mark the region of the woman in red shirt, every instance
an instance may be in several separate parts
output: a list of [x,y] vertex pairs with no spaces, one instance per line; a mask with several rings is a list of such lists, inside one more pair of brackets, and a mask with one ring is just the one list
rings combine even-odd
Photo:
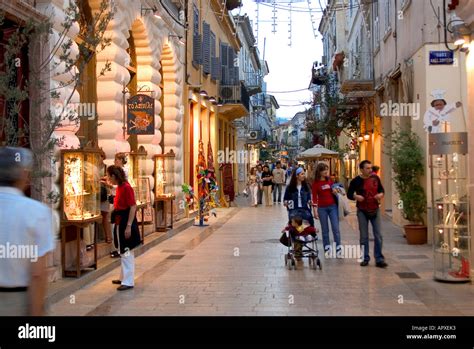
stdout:
[[334,182],[329,179],[329,167],[324,163],[319,163],[316,169],[314,179],[312,186],[314,217],[320,220],[322,232],[325,253],[329,253],[332,247],[330,242],[329,231],[329,225],[328,220],[330,220],[335,243],[336,245],[336,256],[340,257],[340,252],[342,249],[340,237],[338,209],[336,192],[333,188]]
[[116,289],[120,291],[130,289],[134,287],[134,271],[135,265],[133,248],[137,247],[141,242],[137,220],[135,216],[136,212],[136,204],[134,192],[131,186],[126,180],[124,171],[121,167],[115,166],[111,166],[107,168],[108,179],[113,185],[117,185],[116,191],[116,195],[114,199],[114,210],[112,213],[112,223],[115,224],[113,233],[114,233],[116,248],[119,248],[121,259],[121,275],[120,280],[113,280],[112,283],[121,285]]

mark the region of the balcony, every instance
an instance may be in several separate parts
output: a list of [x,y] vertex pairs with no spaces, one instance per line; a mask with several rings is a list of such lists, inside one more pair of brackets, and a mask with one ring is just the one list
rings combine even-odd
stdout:
[[368,52],[363,53],[361,52],[352,52],[347,55],[341,71],[341,93],[345,95],[348,98],[369,98],[375,96],[374,83],[372,75],[372,63],[370,55]]
[[233,120],[248,115],[250,110],[250,98],[246,87],[241,84],[237,85],[219,85],[219,96],[223,106],[221,106],[219,110],[222,115],[226,116],[229,120]]
[[260,74],[251,72],[253,73],[244,73],[244,83],[247,89],[249,97],[254,95],[262,92],[262,77]]

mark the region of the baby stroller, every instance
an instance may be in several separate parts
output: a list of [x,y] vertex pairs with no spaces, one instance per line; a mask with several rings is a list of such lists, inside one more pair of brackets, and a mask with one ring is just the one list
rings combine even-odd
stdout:
[[317,242],[318,238],[316,234],[317,232],[315,228],[308,225],[302,229],[293,227],[290,220],[290,224],[285,229],[280,242],[288,247],[288,251],[285,255],[285,265],[289,270],[293,269],[297,270],[297,260],[308,258],[310,268],[315,270],[318,268],[322,271],[322,266],[318,251]]

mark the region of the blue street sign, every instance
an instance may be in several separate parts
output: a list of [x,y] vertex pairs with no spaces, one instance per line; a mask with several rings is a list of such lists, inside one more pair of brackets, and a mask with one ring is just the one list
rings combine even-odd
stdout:
[[454,52],[452,51],[430,51],[429,54],[429,64],[432,65],[452,65],[454,62]]

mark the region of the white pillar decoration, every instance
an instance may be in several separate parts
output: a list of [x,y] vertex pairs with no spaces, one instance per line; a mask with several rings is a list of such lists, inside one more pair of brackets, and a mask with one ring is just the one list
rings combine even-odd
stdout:
[[[51,70],[49,88],[56,91],[60,94],[59,98],[54,99],[50,97],[50,109],[53,114],[58,116],[62,116],[61,126],[57,127],[53,133],[53,137],[62,139],[61,145],[55,149],[55,156],[59,161],[59,152],[61,148],[78,148],[80,143],[78,138],[75,134],[81,125],[68,120],[67,115],[67,99],[71,96],[69,103],[76,103],[81,100],[77,91],[73,92],[73,84],[61,88],[61,83],[67,83],[74,77],[73,73],[65,71],[65,63],[60,63],[60,56],[65,53],[61,46],[59,47],[52,58],[49,68]],[[50,3],[38,2],[36,9],[50,19],[53,26],[47,45],[47,53],[53,52],[55,46],[59,41],[64,28],[60,25],[66,21],[65,9],[69,6],[70,2],[67,0],[55,0]],[[76,21],[71,27],[67,33],[63,43],[67,42],[67,40],[72,40],[72,45],[70,49],[70,59],[76,59],[78,52],[78,47],[74,40],[79,32],[79,25]],[[59,193],[60,191],[58,184],[60,175],[59,170],[59,163],[57,162],[52,168],[54,182],[52,186],[52,191]],[[54,205],[55,210],[59,208],[59,202]]]
[[[112,44],[97,55],[97,72],[101,70],[107,60],[112,63],[112,70],[99,78],[97,83],[99,127],[98,131],[99,139],[99,146],[103,148],[107,156],[107,163],[112,163],[116,151],[130,151],[129,143],[123,140],[122,121],[123,116],[122,97],[123,83],[128,84],[130,77],[126,68],[130,62],[130,58],[127,52],[129,32],[131,29],[137,57],[137,87],[145,86],[154,91],[153,96],[155,100],[155,134],[138,136],[138,144],[144,146],[148,154],[146,166],[146,172],[153,188],[154,181],[151,176],[153,171],[153,156],[163,152],[159,144],[164,136],[165,152],[171,149],[176,153],[175,174],[176,192],[181,199],[180,190],[183,179],[182,133],[183,113],[182,103],[183,75],[184,49],[178,43],[168,43],[168,35],[184,36],[184,30],[161,19],[156,18],[150,14],[141,14],[141,1],[133,2],[122,0],[115,2],[117,11],[104,36],[112,38]],[[163,136],[160,131],[161,123],[160,114],[162,106],[160,101],[161,93],[165,93],[164,130]],[[90,5],[93,11],[98,8],[101,0],[90,0]],[[164,83],[164,92],[159,87],[162,78]],[[159,73],[163,63],[163,78]],[[166,16],[164,9],[161,13]]]

